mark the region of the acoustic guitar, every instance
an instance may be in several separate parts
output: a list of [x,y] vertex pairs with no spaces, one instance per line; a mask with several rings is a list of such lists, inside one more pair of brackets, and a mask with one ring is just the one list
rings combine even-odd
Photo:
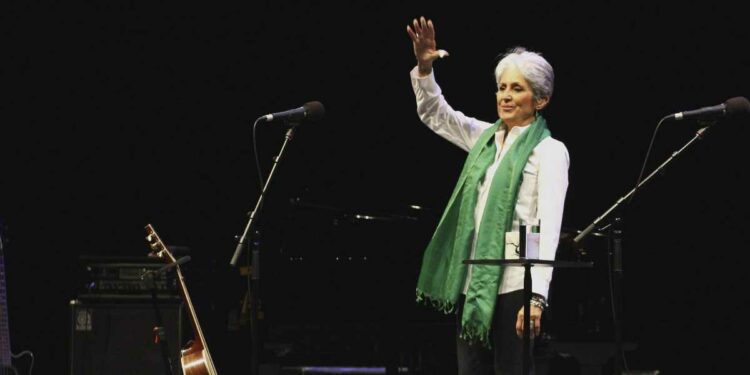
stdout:
[[180,293],[187,310],[193,330],[194,337],[181,352],[181,366],[184,375],[218,375],[211,357],[209,350],[196,313],[187,289],[186,284],[177,259],[173,255],[167,247],[162,241],[151,224],[146,225],[147,234],[146,239],[152,251],[150,255],[165,259],[169,263],[173,265],[176,270]]

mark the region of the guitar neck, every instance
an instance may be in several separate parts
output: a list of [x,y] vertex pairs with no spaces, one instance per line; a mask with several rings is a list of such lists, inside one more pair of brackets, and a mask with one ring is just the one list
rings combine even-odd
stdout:
[[11,366],[11,351],[8,316],[7,301],[7,296],[6,291],[4,258],[2,253],[0,250],[0,364],[3,368]]
[[177,274],[180,285],[180,291],[191,319],[190,320],[194,332],[195,338],[194,342],[199,343],[203,353],[202,353],[204,361],[203,365],[208,375],[217,375],[217,372],[209,351],[206,340],[199,323],[198,317],[186,287],[182,273],[178,265],[177,268]]
[[190,316],[190,320],[194,333],[196,337],[199,341],[203,349],[208,352],[206,341],[199,323],[198,317],[187,289],[182,273],[178,265],[177,270],[178,281],[180,288],[180,292],[185,303],[188,312]]
[[[146,238],[152,250],[152,256],[165,257],[175,266],[180,293],[189,315],[195,337],[190,349],[183,350],[182,355],[182,359],[190,358],[192,354],[185,354],[186,352],[196,350],[196,352],[201,354],[201,358],[197,365],[203,367],[207,370],[209,375],[215,375],[216,373],[208,348],[204,335],[200,326],[198,318],[187,288],[179,263],[159,237],[150,223],[146,227],[148,234]],[[198,344],[201,347],[197,348]]]

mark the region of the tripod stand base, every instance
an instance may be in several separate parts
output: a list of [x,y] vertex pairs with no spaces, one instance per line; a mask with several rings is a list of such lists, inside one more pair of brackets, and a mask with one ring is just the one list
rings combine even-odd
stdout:
[[[575,358],[580,368],[580,375],[601,375],[603,369],[613,358],[616,352],[616,343],[608,341],[550,341],[549,346],[551,350],[564,356],[571,356]],[[633,342],[623,342],[623,351],[632,351],[637,348],[637,344]]]

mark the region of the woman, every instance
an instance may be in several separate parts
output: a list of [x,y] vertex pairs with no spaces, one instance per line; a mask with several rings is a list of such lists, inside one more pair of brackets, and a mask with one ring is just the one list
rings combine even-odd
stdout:
[[[417,300],[429,303],[443,311],[457,313],[457,349],[459,374],[518,373],[522,372],[523,292],[523,267],[467,266],[461,262],[466,259],[517,259],[516,247],[520,225],[540,224],[539,253],[540,259],[554,259],[558,243],[568,179],[569,155],[564,144],[552,138],[540,111],[548,105],[553,91],[554,73],[552,67],[540,54],[518,47],[506,53],[495,68],[497,114],[500,118],[492,124],[465,115],[449,106],[435,80],[432,62],[449,54],[437,49],[433,22],[422,17],[406,29],[413,44],[417,65],[410,73],[420,119],[433,131],[469,153],[459,179],[438,226],[425,252],[417,288]],[[547,267],[534,267],[532,271],[531,329],[535,337],[540,334],[540,323],[553,271]]]

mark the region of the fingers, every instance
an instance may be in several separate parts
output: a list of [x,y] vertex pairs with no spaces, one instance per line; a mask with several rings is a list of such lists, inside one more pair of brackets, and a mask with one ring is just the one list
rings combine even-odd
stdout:
[[418,43],[419,41],[420,36],[423,36],[423,32],[420,30],[422,29],[417,19],[416,18],[412,20],[412,25],[407,25],[407,33],[409,34],[410,38],[414,43]]
[[517,319],[515,329],[518,337],[521,338],[523,337],[523,320],[522,316],[519,316]]
[[407,29],[407,33],[408,33],[412,41],[416,43],[417,41],[417,36],[416,34],[408,24],[406,28]]
[[425,26],[425,32],[428,38],[435,39],[435,35],[434,26],[431,20],[427,20],[427,22]]
[[[532,314],[530,318],[530,325],[533,336],[539,336],[541,333],[541,316],[534,314]],[[523,339],[524,325],[524,319],[523,308],[519,313],[517,317],[515,328],[518,337]]]
[[414,18],[411,26],[407,25],[407,31],[410,36],[421,38],[425,38],[434,39],[435,32],[434,31],[434,26],[431,20],[429,20],[422,16],[418,19]]
[[[539,321],[540,320],[532,319],[531,318],[530,323],[531,329],[534,336],[539,336],[541,332],[541,329]],[[516,325],[516,331],[517,335],[519,338],[523,338],[524,325],[523,320],[517,320]]]

